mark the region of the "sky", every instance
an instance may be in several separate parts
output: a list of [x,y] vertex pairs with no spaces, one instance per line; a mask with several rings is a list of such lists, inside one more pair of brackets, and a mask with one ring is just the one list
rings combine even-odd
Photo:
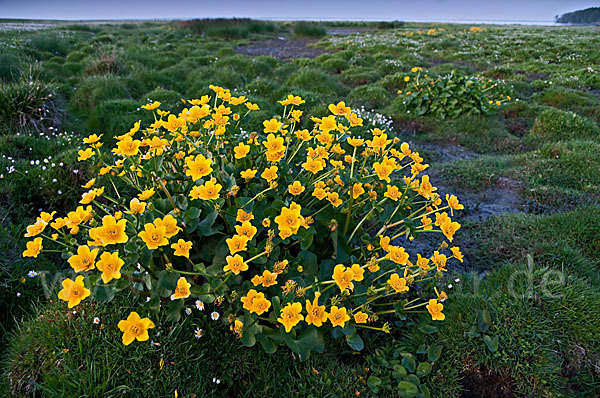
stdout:
[[600,0],[496,0],[492,1],[480,0],[298,0],[198,0],[192,1],[178,0],[0,0],[0,18],[51,19],[79,20],[84,19],[151,19],[237,17],[246,17],[258,19],[295,20],[393,20],[416,21],[472,21],[476,22],[495,21],[552,21],[555,15],[576,10],[600,5]]

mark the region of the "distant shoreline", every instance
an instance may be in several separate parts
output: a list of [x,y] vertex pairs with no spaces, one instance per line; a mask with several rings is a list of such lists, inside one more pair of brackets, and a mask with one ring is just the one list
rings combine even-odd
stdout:
[[[409,23],[429,23],[458,24],[471,25],[475,24],[488,25],[513,25],[536,26],[582,26],[577,24],[572,24],[558,23],[552,20],[489,20],[467,19],[458,20],[448,19],[420,19],[412,20],[397,18],[380,19],[370,18],[365,19],[351,18],[342,19],[334,18],[310,18],[312,19],[300,18],[266,17],[252,19],[283,22],[284,21],[304,21],[327,22],[388,22],[397,20]],[[121,23],[173,21],[179,21],[206,17],[200,17],[174,18],[126,18],[104,19],[35,19],[13,18],[0,18],[0,23],[29,23],[33,22],[38,23],[79,23],[83,24],[88,23]],[[222,17],[225,18],[247,18],[245,17]],[[220,17],[211,17],[210,19],[215,19]]]

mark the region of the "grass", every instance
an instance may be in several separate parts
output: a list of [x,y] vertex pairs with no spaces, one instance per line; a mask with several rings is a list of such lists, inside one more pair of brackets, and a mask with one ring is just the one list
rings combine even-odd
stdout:
[[[0,248],[6,254],[0,261],[0,312],[4,368],[3,387],[23,396],[157,396],[172,396],[176,388],[180,396],[343,396],[372,394],[367,383],[375,347],[388,346],[384,356],[403,349],[421,360],[420,345],[441,344],[442,355],[425,381],[433,396],[596,396],[599,390],[597,373],[599,290],[600,161],[599,126],[600,53],[593,28],[489,26],[478,34],[461,25],[392,22],[380,23],[355,22],[291,23],[233,19],[98,25],[57,23],[45,32],[0,32],[0,41],[7,44],[0,54]],[[446,322],[435,324],[439,331],[430,335],[410,324],[395,328],[393,336],[366,335],[366,350],[358,355],[339,342],[328,342],[329,351],[301,363],[283,348],[270,357],[257,348],[243,348],[229,331],[226,322],[212,322],[196,311],[177,325],[158,319],[160,334],[152,336],[156,343],[122,347],[114,325],[133,298],[124,296],[104,306],[89,301],[74,314],[45,296],[41,277],[27,278],[29,270],[47,271],[48,280],[68,267],[61,258],[21,259],[23,227],[39,209],[66,211],[77,205],[84,184],[93,174],[75,160],[84,135],[101,132],[107,137],[126,132],[141,116],[138,107],[148,99],[157,100],[175,113],[184,108],[179,98],[198,98],[209,93],[207,84],[218,84],[259,104],[261,110],[250,123],[253,131],[262,131],[262,121],[282,112],[272,104],[292,93],[305,99],[304,112],[326,116],[328,103],[344,100],[353,107],[364,107],[365,128],[372,127],[377,113],[393,117],[393,124],[380,125],[390,133],[427,149],[421,152],[449,189],[458,194],[476,195],[508,182],[530,214],[501,215],[481,222],[464,222],[465,249],[474,274],[456,274],[463,282],[455,283],[445,307]],[[450,121],[407,113],[396,92],[413,66],[420,66],[435,76],[454,72],[500,79],[514,99],[487,116],[463,115]],[[302,42],[317,40],[318,57],[283,60],[268,56],[238,55],[237,47],[277,40],[279,36]],[[46,118],[44,123],[15,123],[16,109],[38,109],[51,91],[60,118]],[[41,67],[32,86],[20,77],[31,62]],[[357,30],[357,35],[326,35],[327,28]],[[202,339],[192,337],[196,326],[208,331]],[[35,99],[20,108],[5,104],[24,104],[19,98]],[[490,322],[479,322],[485,309],[490,313]],[[488,344],[497,337],[499,346],[493,353]],[[94,316],[100,317],[103,329],[91,322]],[[436,147],[449,153],[436,158]],[[304,128],[312,128],[310,120],[302,120]]]

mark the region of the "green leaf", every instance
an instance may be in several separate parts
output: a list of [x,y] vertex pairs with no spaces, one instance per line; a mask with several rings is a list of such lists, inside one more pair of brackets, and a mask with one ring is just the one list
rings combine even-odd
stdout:
[[379,391],[379,387],[382,383],[381,379],[379,377],[372,375],[367,379],[367,384],[370,389],[375,393]]
[[431,334],[438,332],[440,330],[435,326],[427,324],[423,324],[418,327],[419,329],[420,330],[424,332],[424,333]]
[[242,336],[241,341],[243,345],[247,347],[251,347],[255,345],[256,343],[256,339],[255,335],[252,330],[247,329],[249,330],[244,330]]
[[416,363],[415,359],[409,356],[407,356],[402,359],[402,365],[407,371],[411,373],[415,372],[416,367]]
[[200,235],[205,236],[213,235],[214,234],[218,232],[212,229],[213,226],[218,215],[218,211],[213,211],[201,221],[198,225],[198,230]]
[[316,276],[318,267],[317,264],[317,256],[311,252],[306,250],[302,250],[298,255],[298,260],[300,264],[303,268],[304,275],[309,276]]
[[491,317],[489,311],[486,309],[478,311],[478,313],[477,322],[479,330],[483,333],[487,332],[489,329],[491,325]]
[[349,346],[354,350],[357,351],[361,351],[364,347],[364,343],[362,339],[359,335],[355,333],[355,334],[348,336],[346,336],[346,341]]
[[440,358],[442,349],[442,345],[431,345],[427,351],[428,356],[428,360],[432,362],[436,361]]
[[428,375],[430,373],[432,369],[432,365],[428,362],[420,362],[416,370],[416,376],[421,377]]
[[488,348],[490,352],[494,353],[498,350],[499,344],[498,336],[491,337],[487,335],[483,335],[483,339]]
[[181,310],[183,309],[184,305],[184,301],[183,299],[179,299],[177,300],[173,300],[168,304],[167,309],[167,318],[168,320],[173,322],[177,322],[180,320],[181,316]]
[[95,298],[97,302],[104,303],[109,302],[114,298],[115,294],[115,288],[112,286],[104,285],[100,285],[96,287],[95,292]]
[[177,281],[179,278],[179,274],[173,272],[169,272],[165,270],[164,270],[159,273],[158,278],[158,285],[168,290],[173,290],[175,289],[177,285]]
[[264,351],[268,354],[272,354],[276,352],[277,350],[277,346],[272,340],[262,334],[257,336],[256,337],[260,343],[263,348]]
[[418,386],[410,382],[406,381],[402,381],[398,383],[398,393],[400,397],[407,398],[411,398],[416,397],[419,391]]

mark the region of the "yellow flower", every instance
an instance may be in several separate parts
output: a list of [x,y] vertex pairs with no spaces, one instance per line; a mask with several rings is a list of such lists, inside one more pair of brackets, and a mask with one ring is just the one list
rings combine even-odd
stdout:
[[354,286],[352,282],[354,279],[355,274],[352,269],[345,267],[343,264],[339,264],[334,267],[333,275],[332,277],[342,292],[347,289],[353,290]]
[[238,209],[237,214],[236,221],[243,223],[243,222],[250,221],[254,219],[254,214],[253,216],[252,212],[246,212],[242,209]]
[[139,232],[138,235],[146,244],[148,249],[152,250],[156,249],[160,246],[167,245],[169,240],[165,237],[166,231],[166,227],[162,226],[158,227],[151,223],[147,223],[144,227],[144,231]]
[[275,133],[279,131],[283,124],[273,117],[272,119],[263,121],[264,131],[266,133]]
[[171,300],[182,299],[189,297],[191,293],[190,291],[191,285],[186,279],[185,277],[180,277],[177,282],[177,284],[173,294],[171,296]]
[[276,153],[281,152],[285,150],[284,139],[284,138],[280,136],[277,137],[273,134],[268,134],[267,139],[263,144],[266,148],[268,152]]
[[321,327],[323,323],[327,321],[328,314],[325,310],[326,306],[318,306],[318,299],[319,295],[316,295],[312,303],[308,300],[306,300],[306,304],[305,306],[307,314],[305,320],[308,325],[313,325],[317,327]]
[[141,108],[147,110],[153,110],[157,108],[161,105],[161,103],[157,101],[154,101],[154,102],[146,104],[147,105],[142,105]]
[[284,106],[291,105],[299,105],[305,103],[305,101],[299,96],[295,96],[291,94],[289,94],[286,99],[277,102]]
[[84,281],[84,277],[80,275],[76,277],[75,282],[69,278],[63,280],[62,285],[63,289],[58,293],[58,298],[68,302],[68,308],[72,308],[78,305],[79,303],[90,295],[90,289],[85,288]]
[[68,260],[68,262],[73,269],[77,272],[87,271],[93,269],[95,266],[95,261],[99,251],[98,248],[91,250],[88,246],[84,245],[78,247],[76,255],[72,255]]
[[182,239],[180,239],[175,243],[171,244],[170,248],[174,249],[174,255],[189,258],[189,252],[192,246],[192,242],[190,241],[186,241]]
[[368,317],[369,316],[365,313],[361,311],[360,311],[354,314],[354,322],[358,324],[367,323]]
[[394,201],[398,201],[398,200],[401,196],[401,194],[398,187],[394,185],[387,185],[387,190],[384,196],[393,200]]
[[323,132],[327,133],[333,130],[337,130],[338,128],[336,121],[335,116],[329,116],[321,119],[321,123],[319,125],[319,129]]
[[434,255],[431,259],[433,263],[434,263],[439,271],[446,271],[445,267],[446,267],[447,258],[445,254],[440,254],[438,251],[434,251]]
[[261,278],[261,282],[264,287],[269,287],[273,285],[277,284],[276,278],[277,280],[277,273],[272,273],[268,270],[264,270],[262,275]]
[[267,300],[261,292],[260,295],[252,300],[252,305],[249,311],[252,313],[256,313],[257,315],[261,315],[265,312],[269,310],[271,303],[268,299]]
[[121,140],[117,143],[118,153],[125,156],[133,156],[137,155],[139,151],[139,147],[141,143],[139,140],[133,140],[131,136],[126,136]]
[[364,269],[358,264],[353,264],[350,269],[353,273],[354,274],[353,279],[355,281],[362,281],[364,278]]
[[140,201],[136,198],[134,198],[130,200],[130,206],[128,211],[125,212],[128,214],[140,214],[144,212],[146,207],[146,203]]
[[217,183],[215,178],[211,179],[200,186],[194,186],[191,191],[189,195],[194,199],[210,200],[214,200],[219,198],[219,193],[222,188],[222,185]]
[[364,187],[363,189],[362,183],[354,183],[352,189],[352,195],[353,199],[356,199],[365,192]]
[[254,237],[257,232],[257,228],[253,226],[250,222],[251,221],[244,221],[241,226],[236,224],[235,228],[238,235],[244,236],[248,238],[248,240],[250,240]]
[[282,207],[281,212],[274,220],[278,225],[280,232],[287,231],[291,232],[291,234],[296,234],[302,222],[301,217],[301,206],[292,201],[289,208],[286,207]]
[[388,252],[388,258],[394,262],[401,265],[406,265],[409,257],[409,254],[404,251],[406,250],[402,247],[399,247],[390,245],[387,250]]
[[439,303],[438,303],[436,299],[430,299],[428,304],[426,307],[428,311],[432,317],[432,320],[444,320],[445,316],[442,312],[443,308],[443,304]]
[[351,109],[344,104],[346,103],[342,101],[337,104],[338,105],[330,104],[328,108],[332,114],[336,115],[346,115],[350,113]]
[[30,257],[37,258],[37,257],[42,250],[43,248],[42,241],[42,237],[38,237],[33,239],[33,240],[26,243],[26,248],[27,248],[22,254],[23,257]]
[[328,317],[333,326],[334,327],[339,326],[343,328],[345,324],[350,318],[347,313],[346,307],[339,308],[336,306],[332,306],[329,313]]
[[270,182],[278,178],[277,172],[279,167],[275,166],[271,166],[271,167],[265,169],[261,175],[261,177],[267,181],[268,182]]
[[105,215],[102,220],[102,225],[96,228],[90,229],[89,234],[90,238],[94,239],[93,244],[100,246],[106,246],[110,244],[116,244],[128,242],[128,238],[125,231],[127,221],[124,219],[117,221],[115,217],[110,215]]
[[235,156],[233,156],[237,159],[241,159],[245,157],[249,152],[250,150],[250,146],[245,144],[241,141],[234,149]]
[[235,235],[231,238],[225,240],[232,255],[233,254],[234,254],[241,251],[245,251],[248,240],[247,236]]
[[138,195],[139,200],[143,201],[147,200],[155,194],[155,192],[154,188],[149,188],[151,189],[145,190],[139,194]]
[[26,230],[26,234],[24,234],[24,237],[33,237],[39,235],[45,228],[47,224],[47,222],[42,219],[38,219],[34,224],[27,226]]
[[240,271],[244,271],[248,270],[248,266],[240,255],[236,254],[235,256],[227,256],[226,259],[227,265],[222,269],[225,271],[232,271],[235,275],[239,275]]
[[358,147],[363,145],[364,143],[364,139],[347,137],[347,143],[354,147]]
[[400,278],[398,274],[397,273],[393,273],[390,278],[389,277],[388,283],[397,293],[402,292],[404,292],[409,290],[408,286],[406,286],[406,279],[404,278]]
[[124,345],[129,345],[135,340],[142,341],[146,341],[149,339],[148,330],[155,327],[154,323],[148,318],[141,318],[137,312],[131,312],[127,319],[119,321],[118,326],[122,333],[123,331],[122,341]]
[[306,162],[302,164],[302,167],[308,171],[312,172],[314,174],[318,173],[320,171],[324,168],[326,164],[324,163],[326,162],[321,159],[308,157],[307,158]]
[[337,192],[327,193],[327,199],[334,207],[338,207],[343,203],[341,199],[340,200],[339,195]]
[[289,303],[283,308],[281,310],[280,316],[277,320],[284,325],[285,330],[288,334],[292,328],[305,318],[301,315],[302,307],[300,303],[296,302],[294,303]]
[[253,169],[248,169],[240,172],[241,177],[248,180],[254,178],[257,172],[257,170]]
[[250,289],[247,294],[246,296],[241,296],[240,300],[243,304],[243,308],[249,311],[252,307],[252,303],[254,299],[261,297],[265,298],[264,297],[264,293],[260,293],[253,289]]
[[320,200],[321,200],[325,198],[327,196],[327,192],[326,190],[322,188],[316,187],[313,192],[312,196],[318,197],[316,198]]
[[451,215],[453,215],[453,210],[460,210],[464,209],[464,205],[460,204],[457,197],[454,195],[449,196],[447,193],[445,197],[451,210]]
[[101,278],[105,283],[109,283],[113,279],[120,279],[121,277],[120,269],[124,265],[124,261],[118,256],[118,252],[111,253],[107,252],[103,252],[101,255],[99,260],[96,265],[97,269],[102,272]]
[[295,132],[296,137],[301,140],[304,141],[309,141],[312,137],[307,129],[302,129],[304,130],[299,130]]
[[83,138],[83,142],[87,144],[93,144],[99,141],[103,135],[102,134],[99,136],[96,134],[91,134],[91,135],[85,138]]
[[168,214],[163,219],[158,218],[154,220],[154,224],[158,227],[165,226],[165,237],[170,238],[178,233],[182,229],[177,226],[177,221],[172,215]]
[[289,193],[295,196],[300,194],[305,191],[305,189],[299,181],[294,181],[293,184],[289,185],[288,184],[288,189]]
[[92,148],[87,148],[84,150],[79,150],[78,153],[78,161],[84,161],[90,158],[94,155]]
[[200,154],[199,154],[194,157],[192,156],[186,158],[186,164],[187,168],[186,172],[186,176],[191,176],[194,181],[195,181],[211,173],[213,169],[211,168],[212,160],[207,158]]
[[455,233],[461,226],[460,224],[456,222],[452,222],[449,218],[440,226],[443,233],[450,242],[454,241],[453,240],[453,236]]
[[261,285],[262,283],[262,277],[260,275],[256,275],[251,279],[251,283],[255,286]]
[[430,268],[429,262],[430,260],[428,258],[424,257],[421,256],[421,254],[417,254],[417,261],[416,265],[421,268],[425,270],[429,270]]
[[266,218],[264,218],[261,224],[266,228],[270,227],[271,223],[270,219]]
[[459,247],[452,247],[450,249],[455,258],[461,262],[462,264],[464,258],[461,252],[460,251]]

